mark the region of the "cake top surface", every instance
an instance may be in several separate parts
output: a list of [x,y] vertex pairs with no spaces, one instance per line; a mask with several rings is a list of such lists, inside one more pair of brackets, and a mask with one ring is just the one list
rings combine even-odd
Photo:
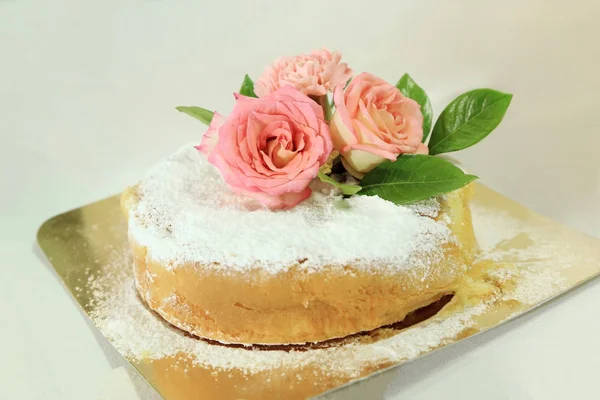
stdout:
[[191,144],[183,147],[151,169],[137,187],[138,201],[129,203],[129,232],[138,243],[148,247],[148,256],[173,268],[183,264],[197,263],[216,268],[244,271],[260,268],[270,273],[277,273],[295,267],[314,271],[324,267],[352,265],[357,268],[406,269],[426,266],[433,257],[444,257],[442,244],[453,239],[445,218],[434,220],[440,210],[440,203],[434,199],[408,206],[399,206],[375,196],[355,196],[345,199],[336,193],[325,190],[314,190],[310,198],[290,210],[271,211],[252,199],[231,192],[216,169]]

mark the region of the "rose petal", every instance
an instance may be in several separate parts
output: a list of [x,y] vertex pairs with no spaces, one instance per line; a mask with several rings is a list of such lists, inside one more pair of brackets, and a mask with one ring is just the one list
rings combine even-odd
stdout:
[[[354,145],[362,147],[344,152],[343,157],[347,164],[351,166],[353,170],[363,174],[367,173],[373,169],[388,157],[381,156],[375,153],[374,149],[369,149],[367,145]],[[367,147],[367,151],[363,150]]]
[[221,126],[225,123],[226,119],[225,117],[217,112],[214,112],[212,120],[207,130],[202,137],[201,144],[194,147],[206,156],[210,155],[216,146],[218,141],[218,131]]
[[415,153],[416,154],[421,154],[428,155],[429,153],[428,146],[424,145],[426,144],[421,143],[417,149]]
[[287,193],[281,196],[273,196],[263,192],[252,192],[241,190],[235,190],[240,194],[253,198],[259,201],[260,203],[273,210],[283,210],[292,208],[301,202],[309,198],[312,192],[310,188],[307,187],[298,193]]

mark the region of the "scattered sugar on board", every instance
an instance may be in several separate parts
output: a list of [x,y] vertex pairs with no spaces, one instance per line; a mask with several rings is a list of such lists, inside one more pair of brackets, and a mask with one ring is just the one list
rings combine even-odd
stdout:
[[325,373],[357,377],[366,365],[387,361],[398,362],[412,359],[454,337],[467,327],[472,316],[485,312],[485,305],[473,307],[443,319],[434,317],[425,323],[399,333],[393,337],[370,344],[352,343],[335,347],[302,351],[262,351],[216,345],[186,336],[169,325],[145,307],[137,295],[130,269],[125,264],[131,260],[124,255],[107,266],[103,275],[91,282],[90,288],[95,297],[95,311],[90,314],[95,323],[121,354],[132,359],[156,359],[184,354],[191,356],[195,364],[218,369],[240,369],[250,374],[279,367],[298,367],[311,365],[319,368]]
[[262,207],[254,200],[233,193],[225,184],[219,173],[199,152],[190,145],[179,150],[152,169],[139,186],[140,201],[131,209],[129,223],[130,234],[141,244],[149,247],[149,257],[159,261],[166,261],[175,266],[188,262],[198,262],[220,268],[244,270],[259,266],[267,272],[275,273],[298,264],[298,260],[304,260],[300,268],[316,269],[326,265],[353,265],[366,268],[402,268],[425,267],[422,254],[443,257],[442,244],[451,240],[451,234],[446,222],[431,219],[439,212],[439,202],[435,200],[426,201],[410,207],[400,207],[377,197],[357,196],[343,200],[341,196],[314,191],[308,200],[289,210],[273,212]]
[[516,285],[510,290],[505,290],[503,299],[514,299],[526,304],[535,304],[558,293],[566,288],[566,280],[561,274],[559,269],[570,268],[576,258],[570,252],[566,250],[563,243],[560,239],[560,233],[554,224],[548,225],[547,229],[533,228],[507,213],[495,211],[481,206],[473,205],[471,208],[475,235],[482,251],[481,258],[502,261],[506,264],[506,268],[500,268],[488,273],[504,282],[511,278],[516,280]]

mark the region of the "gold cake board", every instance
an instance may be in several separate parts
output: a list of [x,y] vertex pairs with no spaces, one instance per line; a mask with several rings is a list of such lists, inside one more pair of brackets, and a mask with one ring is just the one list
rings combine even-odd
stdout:
[[[264,371],[251,374],[235,370],[220,370],[193,364],[191,360],[184,366],[180,358],[166,357],[161,359],[127,360],[152,387],[166,400],[219,399],[266,399],[273,398],[296,399],[318,396],[329,399],[341,399],[351,392],[353,398],[377,398],[385,385],[377,383],[393,378],[393,370],[400,365],[498,326],[523,314],[576,287],[600,274],[600,241],[561,225],[531,211],[481,184],[476,184],[473,206],[512,217],[530,231],[552,231],[558,248],[570,255],[569,265],[563,265],[556,253],[549,259],[544,261],[549,273],[558,274],[562,281],[561,286],[548,292],[533,304],[504,300],[495,301],[481,314],[476,316],[471,326],[452,338],[410,359],[365,366],[358,378],[322,374],[308,366],[277,371]],[[39,245],[52,265],[61,281],[88,318],[94,309],[94,292],[85,284],[89,276],[102,274],[104,266],[114,260],[115,249],[123,249],[127,239],[126,224],[120,210],[119,196],[114,196],[50,218],[40,227],[37,238]],[[513,239],[505,242],[504,247],[542,246],[546,243],[534,243],[525,235],[516,235]],[[503,259],[495,258],[495,262],[519,266],[514,254],[507,250]],[[131,266],[123,261],[122,269],[130,270]],[[396,333],[387,331],[388,337]]]

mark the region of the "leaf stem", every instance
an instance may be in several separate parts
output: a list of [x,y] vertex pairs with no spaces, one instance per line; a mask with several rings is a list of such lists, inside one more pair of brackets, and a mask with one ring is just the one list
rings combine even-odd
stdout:
[[332,116],[331,104],[328,99],[327,95],[324,95],[319,97],[317,101],[321,106],[323,110],[325,119],[326,121],[330,121]]

